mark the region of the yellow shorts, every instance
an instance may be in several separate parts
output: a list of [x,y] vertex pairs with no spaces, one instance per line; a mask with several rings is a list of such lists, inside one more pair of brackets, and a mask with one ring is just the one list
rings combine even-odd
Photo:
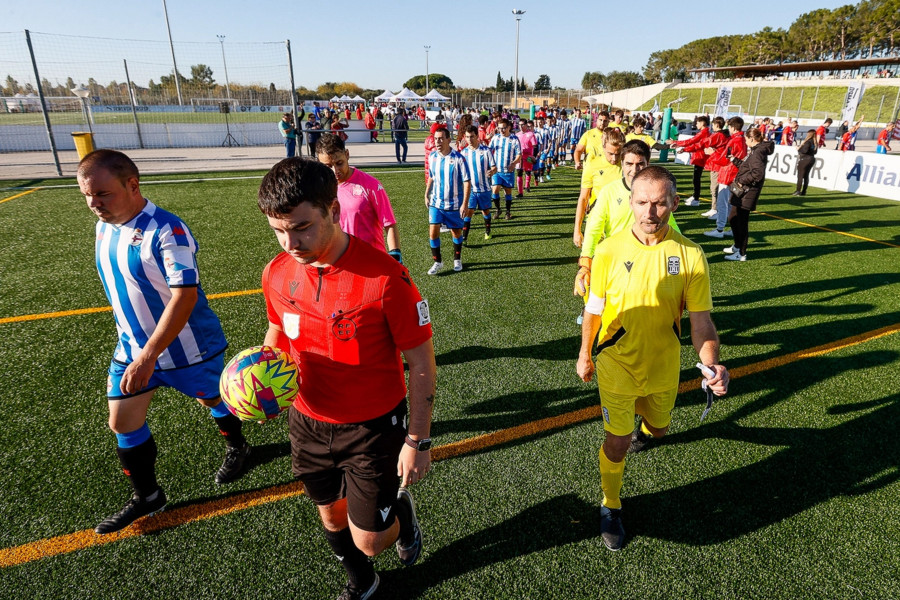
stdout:
[[641,415],[649,425],[656,429],[662,429],[668,427],[671,421],[671,412],[674,407],[677,391],[677,387],[668,390],[644,396],[625,395],[609,392],[600,388],[600,394],[604,425],[604,429],[611,434],[621,436],[628,436],[633,432],[635,414]]

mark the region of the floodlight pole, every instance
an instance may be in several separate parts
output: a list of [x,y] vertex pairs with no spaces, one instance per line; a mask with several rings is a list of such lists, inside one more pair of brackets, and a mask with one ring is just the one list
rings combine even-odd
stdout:
[[168,15],[167,11],[166,0],[162,0],[166,24],[170,46],[173,64],[175,82],[179,105],[183,105],[183,101],[175,57],[174,49]]
[[518,84],[519,78],[518,74],[519,52],[519,33],[521,16],[525,14],[524,10],[515,9],[511,12],[515,15],[516,23],[516,44],[515,65],[514,88],[514,101],[513,110],[518,111]]
[[228,75],[227,68],[227,63],[225,58],[224,47],[224,43],[225,35],[217,35],[218,39],[219,39],[222,51],[223,63],[226,81],[226,89],[227,99],[231,100],[230,92],[230,88]]
[[429,70],[429,54],[430,46],[426,45],[424,47],[426,54],[426,95],[430,91]]

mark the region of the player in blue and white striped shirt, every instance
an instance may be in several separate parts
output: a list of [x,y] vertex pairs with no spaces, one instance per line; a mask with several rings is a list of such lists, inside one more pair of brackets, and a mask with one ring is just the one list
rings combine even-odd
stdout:
[[472,190],[468,203],[468,207],[464,218],[463,241],[467,239],[471,225],[471,220],[476,208],[482,210],[485,226],[484,240],[491,240],[491,179],[496,170],[493,152],[487,145],[482,144],[478,134],[478,128],[473,125],[467,128],[465,134],[467,145],[462,151],[470,171]]
[[586,123],[582,115],[581,109],[576,109],[575,113],[571,120],[571,134],[570,139],[572,150],[573,161],[574,160],[575,148],[578,143],[585,132],[586,128]]
[[224,366],[225,336],[201,289],[195,256],[197,245],[187,226],[179,218],[147,201],[141,194],[137,166],[124,154],[110,150],[98,150],[87,155],[79,164],[76,179],[89,207],[99,219],[96,228],[96,264],[116,321],[119,340],[110,366],[107,384],[110,428],[116,433],[118,457],[135,493],[122,510],[101,522],[94,531],[103,534],[120,530],[138,518],[162,510],[167,498],[157,483],[155,469],[157,447],[146,421],[148,408],[157,387],[172,387],[208,406],[228,446],[224,463],[216,475],[217,484],[232,481],[240,475],[249,447],[241,431],[241,422],[227,410],[219,395],[218,380]]
[[431,252],[434,263],[427,274],[436,275],[443,267],[440,244],[440,227],[443,223],[451,230],[453,238],[454,254],[454,271],[462,271],[461,256],[463,219],[460,213],[461,207],[467,205],[471,192],[471,186],[469,169],[464,157],[450,147],[450,134],[445,127],[435,131],[434,138],[437,149],[429,156],[429,176],[425,194],[426,204],[429,208],[429,232]]
[[505,193],[506,219],[511,219],[512,189],[515,185],[515,169],[521,164],[522,158],[521,146],[517,138],[511,134],[511,125],[508,119],[503,118],[498,123],[498,134],[491,139],[490,147],[494,154],[494,159],[497,166],[497,172],[492,178],[493,189],[492,194],[492,199],[497,209],[497,219],[501,215],[499,190],[502,186]]
[[567,112],[562,109],[557,124],[559,128],[558,165],[564,165],[566,157],[568,153],[568,148],[571,135],[571,122],[568,118]]

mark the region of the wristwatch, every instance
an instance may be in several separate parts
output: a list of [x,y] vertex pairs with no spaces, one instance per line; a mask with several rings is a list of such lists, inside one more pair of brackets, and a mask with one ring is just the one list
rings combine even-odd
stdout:
[[411,447],[419,451],[425,451],[430,450],[432,444],[432,440],[430,438],[426,438],[418,440],[413,440],[408,434],[405,439],[405,443]]

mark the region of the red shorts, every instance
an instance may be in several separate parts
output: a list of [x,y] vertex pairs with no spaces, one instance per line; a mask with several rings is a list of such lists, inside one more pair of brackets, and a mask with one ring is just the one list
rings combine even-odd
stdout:
[[529,161],[529,157],[533,159],[533,155],[527,155],[527,156],[523,154],[522,167],[523,171],[527,172],[531,172],[533,170],[534,162]]

